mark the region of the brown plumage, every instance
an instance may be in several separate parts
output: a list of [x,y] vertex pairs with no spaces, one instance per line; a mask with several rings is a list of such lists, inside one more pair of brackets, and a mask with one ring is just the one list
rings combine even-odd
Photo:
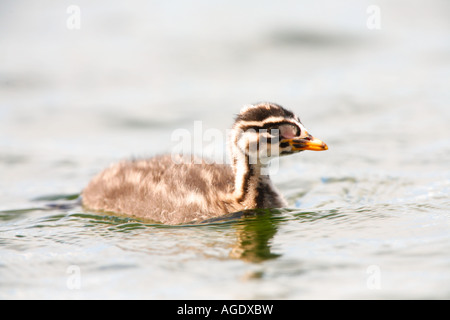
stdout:
[[124,161],[109,167],[94,178],[83,191],[82,196],[83,205],[90,210],[111,212],[149,219],[167,224],[193,223],[241,210],[260,208],[278,208],[286,206],[286,202],[271,183],[270,178],[265,171],[267,161],[276,156],[290,154],[305,150],[326,150],[327,146],[321,141],[308,134],[296,115],[276,104],[270,103],[260,103],[255,105],[245,106],[237,116],[233,126],[229,143],[231,158],[231,165],[223,164],[209,164],[202,160],[194,157],[188,158],[177,155],[165,155],[143,160]]

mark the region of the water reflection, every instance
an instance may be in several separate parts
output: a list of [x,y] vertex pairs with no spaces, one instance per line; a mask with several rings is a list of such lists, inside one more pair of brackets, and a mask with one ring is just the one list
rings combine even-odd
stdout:
[[202,222],[207,224],[229,221],[235,221],[232,226],[236,231],[236,242],[229,255],[231,258],[238,259],[248,262],[258,263],[263,261],[280,257],[281,255],[273,252],[271,242],[278,229],[278,225],[282,220],[280,216],[281,211],[276,209],[258,209],[238,212],[214,219],[212,219]]
[[[150,252],[154,253],[161,252],[157,247],[165,248],[164,252],[185,252],[187,242],[189,250],[205,257],[215,257],[237,259],[251,263],[259,263],[281,257],[280,253],[273,249],[273,240],[281,224],[293,219],[300,223],[312,223],[318,220],[349,220],[348,213],[344,210],[300,211],[296,209],[262,209],[242,211],[192,224],[172,226],[118,214],[83,211],[80,205],[78,195],[49,195],[33,199],[35,203],[40,203],[39,207],[12,210],[0,212],[0,220],[7,221],[35,212],[54,212],[54,215],[36,216],[31,220],[32,227],[41,226],[46,226],[48,222],[63,220],[65,225],[80,226],[88,227],[88,233],[99,234],[103,237],[119,239],[119,234],[133,235],[125,237],[126,241],[122,241],[120,247],[124,249]],[[221,234],[228,234],[225,241],[216,241],[217,235],[214,230]],[[148,241],[144,240],[150,231],[152,240],[151,249]],[[86,234],[86,229],[78,229],[79,235]],[[179,250],[172,251],[174,243]],[[172,247],[170,251],[165,251],[168,247]],[[170,233],[170,240],[166,237]]]
[[[0,211],[0,220],[6,221],[19,218],[23,215],[42,212],[54,212],[54,215],[40,217],[36,216],[30,223],[39,225],[50,220],[64,220],[67,224],[81,222],[83,226],[95,231],[101,230],[103,235],[110,237],[117,237],[117,232],[128,233],[138,230],[166,230],[162,235],[171,230],[179,237],[192,237],[190,230],[201,228],[205,233],[200,250],[205,256],[209,256],[204,251],[205,242],[209,243],[214,234],[210,228],[226,232],[232,236],[232,241],[221,243],[214,242],[213,246],[219,251],[228,250],[228,258],[237,259],[252,263],[260,263],[267,260],[279,258],[281,254],[274,251],[272,244],[281,222],[294,219],[309,221],[329,216],[315,212],[299,212],[295,210],[281,209],[262,209],[242,211],[203,221],[201,223],[172,226],[116,214],[83,211],[80,205],[78,195],[48,195],[33,199],[34,204],[39,202],[40,206],[21,209]],[[133,249],[139,248],[142,246],[133,241]],[[178,246],[182,247],[183,241],[177,241]],[[190,242],[190,249],[197,247]],[[146,250],[150,249],[146,241]],[[331,217],[336,213],[330,212]],[[152,240],[156,235],[152,233]],[[224,246],[218,249],[217,245]],[[103,229],[106,225],[108,230]]]
[[251,222],[241,223],[235,226],[236,229],[237,241],[236,245],[230,253],[230,257],[237,258],[249,262],[261,262],[270,259],[278,258],[281,255],[272,252],[271,241],[277,231],[277,222],[273,220],[266,214],[257,214]]
[[[106,223],[114,225],[111,231],[121,232],[142,229],[165,230],[166,232],[173,229],[172,240],[175,235],[183,237],[189,237],[193,235],[187,231],[199,228],[206,232],[203,244],[200,249],[196,249],[196,245],[190,242],[189,248],[195,251],[199,250],[203,256],[209,256],[205,251],[211,241],[209,235],[214,237],[212,230],[208,231],[205,227],[228,232],[231,231],[234,236],[228,256],[233,259],[238,259],[252,263],[259,263],[271,259],[279,258],[281,254],[273,252],[272,244],[272,240],[277,232],[279,224],[287,218],[281,216],[282,211],[275,209],[259,209],[238,212],[229,214],[221,217],[206,220],[198,224],[176,225],[167,225],[130,218],[118,216],[109,213],[105,215],[90,213],[83,213],[71,214],[71,217],[86,218],[93,222],[102,224]],[[222,249],[229,248],[230,242],[224,242]],[[182,247],[185,239],[181,241],[177,241],[177,247]],[[216,247],[221,243],[214,242],[214,247]],[[152,238],[155,239],[155,234],[152,234]],[[146,246],[146,250],[150,249]]]
[[332,220],[336,219],[345,220],[349,218],[347,213],[341,210],[303,211],[285,208],[283,209],[262,209],[243,211],[206,221],[210,224],[231,221],[236,235],[236,241],[229,255],[232,258],[254,263],[259,263],[267,260],[279,258],[282,254],[275,252],[272,243],[281,223],[291,220],[295,220],[301,223],[311,223],[317,220]]

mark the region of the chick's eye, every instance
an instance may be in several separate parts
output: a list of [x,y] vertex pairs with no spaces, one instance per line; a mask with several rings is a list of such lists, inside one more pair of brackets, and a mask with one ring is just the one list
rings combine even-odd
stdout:
[[300,128],[294,125],[287,124],[279,126],[280,135],[284,138],[293,138],[300,135]]

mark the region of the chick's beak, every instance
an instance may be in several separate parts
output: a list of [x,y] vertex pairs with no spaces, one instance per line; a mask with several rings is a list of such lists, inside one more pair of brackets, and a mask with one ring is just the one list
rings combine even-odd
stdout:
[[286,142],[291,146],[293,151],[302,151],[306,150],[319,151],[323,151],[328,150],[328,146],[322,141],[308,134],[307,137],[303,138],[284,139],[282,142]]

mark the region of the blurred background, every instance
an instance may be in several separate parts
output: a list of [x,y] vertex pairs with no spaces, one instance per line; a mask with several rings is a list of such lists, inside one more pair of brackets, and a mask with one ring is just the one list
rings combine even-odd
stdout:
[[[46,0],[34,1],[1,0],[0,9],[0,210],[17,210],[33,206],[33,199],[52,194],[78,194],[94,174],[112,162],[134,156],[148,156],[172,151],[171,133],[178,128],[192,129],[195,120],[201,120],[204,128],[228,129],[242,105],[265,100],[278,103],[296,112],[313,135],[325,141],[331,147],[327,153],[308,153],[284,159],[279,173],[274,179],[295,208],[327,209],[352,206],[382,205],[381,212],[386,213],[385,205],[401,203],[401,212],[421,212],[423,203],[436,205],[430,213],[439,213],[435,231],[445,239],[447,253],[439,261],[448,269],[448,209],[450,148],[450,2],[446,0],[404,0],[228,1],[133,0],[129,1]],[[441,275],[436,284],[448,276],[442,264]]]

